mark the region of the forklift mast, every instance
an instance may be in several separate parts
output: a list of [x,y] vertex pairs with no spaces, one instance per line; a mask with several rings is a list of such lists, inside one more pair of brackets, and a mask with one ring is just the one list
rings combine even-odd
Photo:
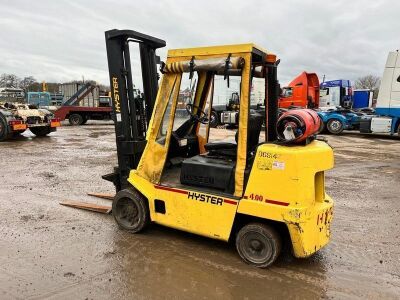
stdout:
[[[161,48],[166,46],[166,41],[131,30],[120,30],[114,29],[105,32],[106,47],[107,53],[113,112],[113,118],[115,129],[118,163],[118,167],[115,167],[114,172],[103,176],[103,179],[113,182],[116,188],[117,192],[129,186],[127,179],[131,170],[137,167],[146,144],[146,132],[153,110],[158,88],[158,82],[157,63],[159,63],[159,58],[156,54],[156,49]],[[143,89],[143,98],[134,96],[134,89],[132,79],[132,72],[129,47],[130,42],[138,43],[140,55],[142,73]]]

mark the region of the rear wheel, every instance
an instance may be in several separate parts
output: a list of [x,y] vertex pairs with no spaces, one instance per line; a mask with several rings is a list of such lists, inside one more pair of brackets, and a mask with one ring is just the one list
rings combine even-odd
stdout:
[[400,135],[400,123],[399,123],[397,129],[397,133],[399,137]]
[[114,218],[119,226],[124,229],[132,233],[136,233],[141,231],[150,223],[149,208],[148,210],[147,200],[141,195],[137,192],[131,189],[125,189],[118,192],[113,200],[112,209],[113,214]]
[[32,127],[34,128],[30,128],[30,131],[34,134],[39,137],[43,137],[49,134],[50,133],[50,129],[47,127]]
[[241,228],[236,237],[236,249],[241,258],[247,263],[260,268],[265,268],[273,264],[279,255],[282,247],[281,239],[278,233],[271,227],[265,224],[259,223],[251,223]]
[[8,128],[6,120],[0,115],[0,141],[5,141],[8,137]]
[[69,117],[69,121],[70,125],[74,126],[78,126],[83,124],[84,120],[82,116],[79,114],[71,114]]
[[344,126],[342,122],[338,119],[330,119],[327,124],[327,130],[332,134],[339,134],[344,130]]

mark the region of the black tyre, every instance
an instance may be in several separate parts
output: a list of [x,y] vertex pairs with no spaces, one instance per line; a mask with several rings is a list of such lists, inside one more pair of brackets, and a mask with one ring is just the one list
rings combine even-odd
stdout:
[[324,123],[323,121],[319,116],[320,121],[320,125],[319,129],[317,133],[318,134],[325,132],[326,128]]
[[113,200],[112,209],[113,214],[114,218],[119,226],[123,229],[128,231],[132,233],[137,233],[145,229],[150,222],[149,209],[148,210],[147,200],[141,195],[137,192],[131,189],[125,189],[118,192]]
[[343,129],[344,131],[344,126],[342,122],[338,119],[330,119],[327,123],[327,130],[332,134],[337,134],[335,135],[342,133]]
[[261,268],[265,268],[271,265],[275,262],[281,251],[282,244],[279,234],[271,227],[265,224],[259,223],[250,223],[241,228],[236,237],[236,249],[241,258],[248,264]]
[[0,141],[4,141],[8,139],[9,135],[7,123],[5,119],[0,115]]
[[219,117],[218,118],[218,113],[216,111],[212,110],[210,116],[210,127],[215,128],[220,124]]
[[50,133],[50,129],[47,127],[32,127],[34,128],[29,128],[31,132],[37,136],[38,137],[43,137],[49,134]]
[[400,124],[398,124],[397,131],[398,136],[400,136]]
[[84,120],[84,118],[79,114],[71,114],[69,117],[69,121],[70,125],[74,126],[78,126],[83,124]]

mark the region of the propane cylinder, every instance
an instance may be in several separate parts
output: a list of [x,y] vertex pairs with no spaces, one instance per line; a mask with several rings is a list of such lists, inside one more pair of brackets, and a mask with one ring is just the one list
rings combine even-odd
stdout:
[[321,127],[322,123],[321,119],[316,112],[310,109],[294,109],[283,113],[279,118],[277,124],[277,134],[280,141],[291,143],[299,143],[304,142],[308,138],[313,136],[318,133]]

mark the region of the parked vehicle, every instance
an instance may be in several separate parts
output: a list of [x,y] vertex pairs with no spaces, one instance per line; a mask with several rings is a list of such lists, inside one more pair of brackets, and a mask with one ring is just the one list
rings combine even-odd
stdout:
[[388,133],[392,135],[396,133],[400,134],[400,56],[399,51],[389,53],[382,78],[377,101],[375,111],[369,109],[357,112],[353,110],[344,110],[341,108],[322,110],[318,112],[323,121],[327,130],[334,134],[340,134],[344,129],[351,130],[358,130],[363,133]]
[[345,80],[339,79],[341,80],[326,81],[321,83],[320,88],[320,92],[319,107],[338,107],[338,106],[346,108],[351,108],[353,100],[353,95],[352,88],[350,80]]
[[[210,123],[211,127],[215,127],[219,125],[238,126],[238,120],[240,105],[240,97],[238,92],[233,92],[230,97],[227,104],[221,105],[222,104],[213,105],[212,110],[210,116]],[[252,103],[250,106],[251,113],[258,112],[264,115],[265,113],[265,107],[260,103]]]
[[60,108],[55,111],[55,116],[61,120],[68,119],[70,124],[75,126],[80,125],[86,124],[87,121],[91,119],[96,120],[110,120],[112,112],[111,103],[111,98],[108,96],[100,96],[97,104],[93,101],[92,105],[86,106],[80,106],[79,104],[88,94],[92,92],[95,87],[92,83],[86,83],[74,94],[66,101],[63,104]]
[[4,141],[10,138],[18,135],[22,133],[27,129],[37,136],[45,136],[52,132],[54,132],[59,125],[60,127],[60,120],[54,117],[54,116],[50,111],[43,109],[37,109],[36,107],[21,103],[15,103],[7,102],[5,103],[0,103],[0,141]]
[[357,89],[353,91],[353,103],[352,108],[355,109],[361,109],[373,107],[372,106],[373,91],[369,89]]
[[287,87],[283,87],[279,100],[279,108],[288,108],[292,106],[306,108],[317,108],[319,105],[319,88],[320,90],[318,77],[316,73],[311,73],[303,72],[291,81]]

